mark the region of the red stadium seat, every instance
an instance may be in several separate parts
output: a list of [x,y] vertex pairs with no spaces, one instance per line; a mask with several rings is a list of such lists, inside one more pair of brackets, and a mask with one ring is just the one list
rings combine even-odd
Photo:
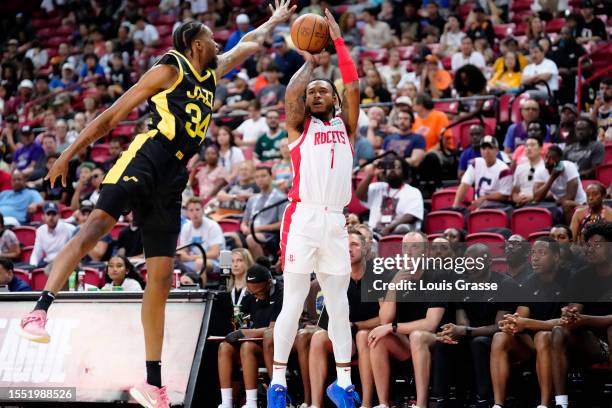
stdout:
[[160,37],[164,37],[172,34],[172,26],[164,25],[159,25],[161,26],[156,26],[156,28]]
[[103,286],[104,282],[103,273],[97,269],[88,267],[84,267],[81,269],[85,272],[84,281],[87,284],[100,288]]
[[489,228],[507,228],[508,224],[508,216],[504,211],[497,209],[482,209],[470,213],[468,219],[468,233],[471,234],[482,231]]
[[488,243],[501,244],[505,243],[505,239],[503,235],[495,233],[485,232],[479,232],[475,233],[467,234],[465,242],[470,244],[477,243]]
[[21,262],[28,263],[29,265],[31,255],[33,250],[33,246],[26,246],[22,248],[21,247],[20,258]]
[[600,182],[597,180],[587,179],[585,180],[581,180],[581,183],[584,190],[590,185],[595,184]]
[[[74,33],[75,29],[69,26],[59,26],[55,31],[56,34],[68,37],[66,36],[70,36]],[[39,34],[40,36],[40,31]]]
[[351,199],[347,206],[347,211],[348,209],[349,213],[353,213],[358,215],[363,213],[367,211],[368,209],[361,202],[357,197],[355,194],[354,189],[352,193]]
[[52,28],[46,27],[47,28],[42,28],[37,31],[37,33],[38,37],[42,38],[46,38],[51,37],[55,34],[58,34],[57,31]]
[[400,60],[407,60],[411,59],[414,53],[414,46],[404,46],[400,47],[395,48],[398,52],[400,56]]
[[[467,191],[464,199],[464,203],[470,203],[474,198],[474,190],[472,186],[470,186]],[[459,184],[454,186],[450,186],[443,189],[442,191],[455,191],[459,188]]]
[[558,18],[550,20],[546,23],[545,27],[545,31],[548,33],[559,33],[564,26],[565,24],[565,19],[563,18]]
[[505,274],[507,271],[508,267],[507,262],[505,258],[493,258],[491,265],[491,270],[492,272]]
[[[476,120],[469,120],[451,128],[454,134],[458,131],[459,137],[456,143],[460,145],[462,149],[465,149],[471,145],[471,142],[469,132],[470,127],[475,124],[481,124],[480,120],[474,119]],[[496,130],[496,120],[493,118],[485,118],[484,120],[485,134],[490,135],[494,135]]]
[[12,229],[16,236],[20,244],[24,246],[30,246],[34,245],[35,240],[36,236],[36,228],[29,226],[17,226]]
[[433,211],[426,216],[425,221],[425,232],[429,234],[441,232],[448,228],[453,228],[464,229],[464,219],[462,214],[454,211]]
[[252,147],[248,146],[242,146],[241,149],[245,158],[245,160],[253,160],[254,158],[254,151]]
[[99,163],[103,163],[107,160],[109,159],[109,148],[108,144],[97,144],[92,147],[91,152],[91,159],[95,162]]
[[435,103],[434,104],[434,109],[444,112],[444,113],[454,115],[458,113],[459,104],[456,102],[437,102]]
[[48,278],[48,277],[45,273],[45,272],[44,268],[37,268],[39,269],[34,269],[31,273],[31,285],[32,289],[36,291],[40,291],[43,290]]
[[514,95],[512,94],[504,94],[499,97],[499,119],[500,123],[508,123],[510,119],[510,102]]
[[388,56],[388,51],[385,49],[378,49],[374,50],[368,50],[361,52],[360,56],[360,60],[366,58],[370,59],[374,62],[384,62],[387,60]]
[[218,221],[217,221],[221,228],[224,233],[236,232],[240,231],[240,221],[235,219],[222,219]]
[[168,35],[170,36],[161,37],[159,43],[159,47],[161,47],[165,52],[165,49],[173,46],[173,39],[172,35]]
[[608,142],[605,146],[605,157],[604,162],[605,164],[609,164],[612,163],[612,143]]
[[112,235],[113,240],[117,240],[121,231],[125,228],[129,226],[129,224],[124,222],[120,222],[116,223],[111,232],[111,237]]
[[226,43],[229,38],[232,32],[229,30],[219,30],[214,33],[214,40],[219,42]]
[[496,38],[503,39],[507,37],[513,33],[516,28],[516,24],[512,23],[508,23],[510,24],[494,24],[493,27],[495,34]]
[[551,227],[553,222],[552,214],[548,209],[533,207],[531,208],[524,208],[515,210],[512,214],[511,221],[512,234],[518,234],[528,239],[529,234],[547,229]]
[[447,190],[440,190],[433,193],[431,200],[431,205],[432,211],[436,211],[452,207],[456,193],[455,191]]
[[551,232],[547,231],[539,231],[537,232],[536,232],[529,234],[528,238],[527,238],[530,243],[533,243],[536,239],[540,237],[549,236]]
[[61,216],[62,219],[66,219],[71,217],[72,216],[74,212],[71,208],[67,207],[60,210]]
[[379,256],[384,258],[389,257],[393,257],[398,254],[402,254],[402,243],[403,235],[389,235],[381,238],[378,244],[378,250]]
[[427,237],[429,242],[432,242],[434,239],[439,238],[445,236],[441,233],[435,233],[433,234],[428,234]]
[[596,176],[597,180],[603,184],[606,188],[608,188],[612,182],[612,165],[610,162],[609,164],[605,164],[601,165],[596,168]]
[[521,11],[526,11],[531,10],[532,1],[530,0],[516,0],[511,2],[512,6],[511,5],[510,10],[514,12]]
[[30,276],[28,271],[20,269],[15,268],[13,271],[13,272],[15,276],[28,284],[30,284]]
[[510,121],[513,123],[517,123],[521,121],[523,119],[522,116],[520,108],[521,108],[521,104],[523,100],[530,99],[529,95],[525,94],[522,94],[514,100],[512,104]]
[[164,25],[173,26],[177,20],[177,17],[173,15],[160,15],[154,19],[154,24],[157,25]]
[[114,137],[126,137],[131,138],[134,134],[135,129],[135,125],[119,125],[113,130],[112,135]]

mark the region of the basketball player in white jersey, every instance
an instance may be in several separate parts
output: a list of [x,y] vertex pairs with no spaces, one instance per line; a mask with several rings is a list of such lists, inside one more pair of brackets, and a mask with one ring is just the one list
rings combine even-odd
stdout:
[[[357,71],[341,37],[340,29],[330,12],[326,10],[326,18],[337,53],[345,90],[344,96],[341,100],[333,84],[326,80],[310,79],[320,56],[301,51],[306,63],[290,80],[285,95],[286,120],[293,171],[293,184],[289,196],[290,203],[285,210],[281,228],[281,245],[284,276],[284,295],[283,306],[274,328],[274,361],[271,385],[268,391],[268,408],[285,408],[287,395],[285,375],[287,361],[297,332],[299,316],[310,287],[310,273],[315,272],[322,289],[329,318],[328,332],[333,345],[338,378],[327,390],[328,397],[339,407],[353,407],[358,398],[351,380],[350,364],[352,343],[347,295],[351,269],[347,234],[343,209],[350,202],[354,139],[359,112],[359,85]],[[341,114],[336,116],[336,102],[341,102]]]

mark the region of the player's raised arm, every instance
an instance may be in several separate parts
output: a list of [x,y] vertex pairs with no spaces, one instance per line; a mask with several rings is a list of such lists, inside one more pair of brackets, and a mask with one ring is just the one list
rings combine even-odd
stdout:
[[351,142],[354,143],[359,114],[359,106],[360,98],[358,73],[352,59],[347,50],[338,25],[330,11],[326,8],[325,15],[330,31],[330,35],[335,47],[338,58],[338,63],[345,88],[342,99],[342,117],[347,128]]
[[218,57],[218,64],[215,72],[217,78],[220,78],[236,67],[241,64],[250,56],[257,52],[259,48],[263,46],[263,42],[270,31],[279,24],[289,19],[296,9],[296,5],[290,7],[290,0],[275,0],[275,6],[269,5],[272,15],[268,20],[257,28],[244,35],[235,47]]
[[314,69],[317,65],[319,56],[310,54],[309,52],[298,49],[295,50],[302,55],[305,61],[304,65],[293,75],[289,82],[285,92],[285,103],[286,125],[290,143],[299,138],[303,130],[305,115],[305,93],[306,87],[310,80]]

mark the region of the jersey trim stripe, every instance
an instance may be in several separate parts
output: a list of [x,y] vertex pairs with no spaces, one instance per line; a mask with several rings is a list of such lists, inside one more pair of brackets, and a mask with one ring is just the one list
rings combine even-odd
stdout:
[[184,73],[182,66],[178,57],[174,53],[170,53],[177,59],[179,70],[179,74],[177,79],[171,87],[153,96],[151,100],[155,105],[158,113],[162,119],[157,125],[157,129],[170,140],[174,139],[176,131],[175,116],[171,113],[169,109],[167,95],[171,93],[182,82]]
[[211,75],[213,75],[213,78],[216,86],[216,76],[213,71],[212,69],[207,69],[205,74],[202,76],[193,66],[189,60],[189,59],[179,52],[175,50],[170,50],[169,53],[173,54],[173,55],[183,59],[187,64],[190,68],[190,69],[195,76],[198,81],[202,82],[206,80]]
[[155,129],[149,131],[149,132],[137,135],[126,151],[121,154],[115,165],[111,168],[103,181],[103,184],[114,184],[118,182],[129,164],[146,141],[154,137],[159,132]]
[[299,193],[300,185],[300,175],[301,155],[300,148],[307,136],[311,121],[311,118],[309,117],[306,122],[304,130],[300,138],[296,140],[297,144],[290,149],[290,154],[291,158],[293,175],[294,175],[293,184],[289,193],[289,198],[293,201],[300,201]]
[[293,216],[296,210],[297,206],[297,202],[291,202],[286,208],[283,218],[282,222],[281,241],[280,245],[281,251],[281,267],[283,271],[285,268],[285,260],[287,244],[289,234]]

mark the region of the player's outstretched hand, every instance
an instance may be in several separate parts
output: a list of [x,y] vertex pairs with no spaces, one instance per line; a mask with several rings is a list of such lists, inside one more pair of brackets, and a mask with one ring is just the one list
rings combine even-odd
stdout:
[[319,54],[313,54],[307,51],[302,50],[298,48],[294,49],[304,58],[305,62],[312,62],[316,65],[320,64],[319,63],[320,58]]
[[71,158],[67,156],[64,151],[60,156],[54,163],[45,178],[45,180],[49,180],[52,188],[54,188],[58,177],[62,178],[61,179],[61,185],[65,188],[67,185],[67,181],[68,165]]
[[339,26],[335,19],[329,10],[330,9],[326,9],[325,12],[325,18],[328,24],[332,41],[336,39],[341,37],[341,31]]
[[290,6],[291,0],[275,0],[275,5],[269,4],[269,7],[272,13],[270,20],[276,24],[278,24],[287,20],[288,20],[295,11],[298,5]]

